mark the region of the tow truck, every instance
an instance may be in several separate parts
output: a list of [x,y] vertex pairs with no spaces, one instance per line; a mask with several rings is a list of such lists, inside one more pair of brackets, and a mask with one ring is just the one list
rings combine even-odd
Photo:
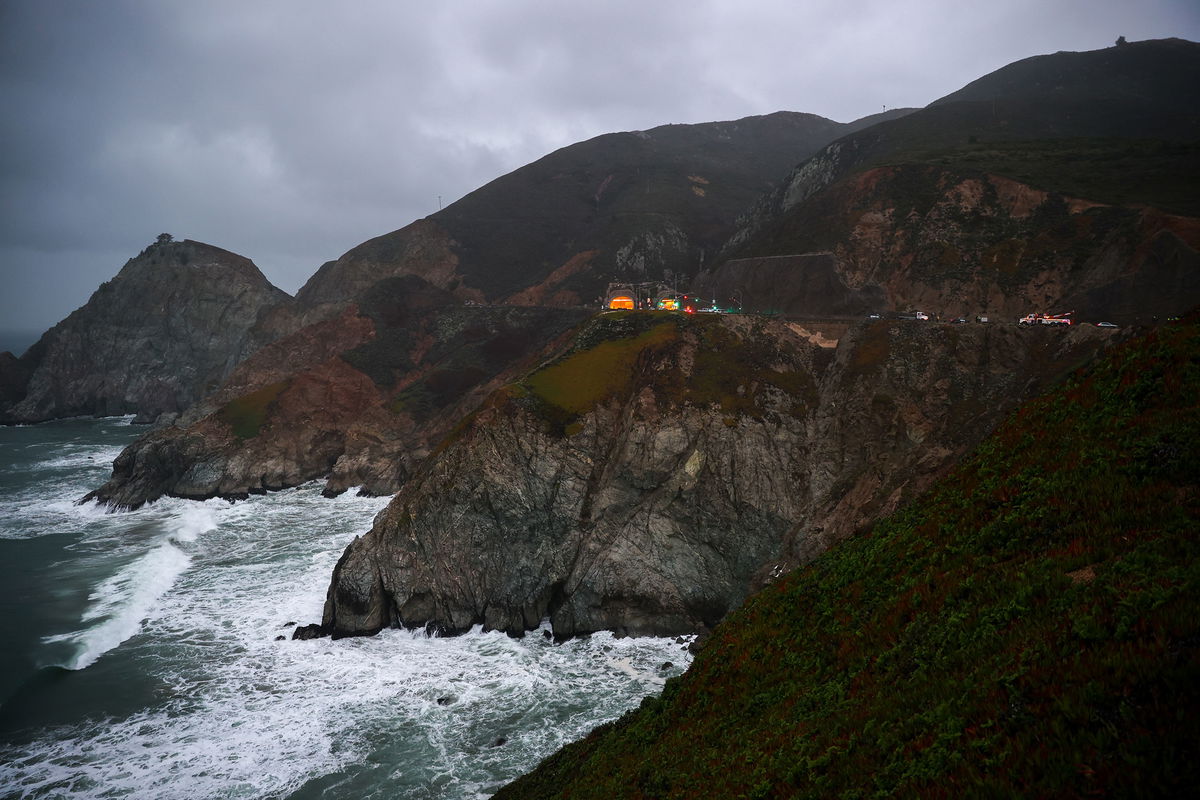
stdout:
[[1074,312],[1074,311],[1050,315],[1038,313],[1031,313],[1019,319],[1019,325],[1032,325],[1036,324],[1070,326],[1072,323],[1071,316]]

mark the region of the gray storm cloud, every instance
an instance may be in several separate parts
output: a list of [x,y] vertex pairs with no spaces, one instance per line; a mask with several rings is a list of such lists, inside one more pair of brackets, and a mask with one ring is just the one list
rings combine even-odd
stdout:
[[249,256],[280,287],[293,293],[316,267],[366,239],[405,225],[512,169],[565,145],[606,132],[796,109],[846,121],[892,107],[925,104],[1008,62],[1039,53],[1107,47],[1119,34],[1131,39],[1200,36],[1200,13],[1191,2],[1124,3],[1117,0],[967,4],[959,2],[740,2],[736,0],[579,3],[507,0],[435,4],[212,1],[197,3],[16,1],[0,4],[0,185],[5,213],[0,218],[0,328],[46,328],[76,307],[161,231],[206,241]]

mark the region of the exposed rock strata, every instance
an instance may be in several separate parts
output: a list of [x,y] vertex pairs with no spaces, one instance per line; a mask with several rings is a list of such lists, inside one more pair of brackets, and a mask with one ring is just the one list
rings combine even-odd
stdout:
[[1110,206],[1046,192],[1000,176],[962,173],[924,164],[866,169],[798,205],[763,229],[748,248],[759,255],[728,261],[698,281],[697,292],[724,302],[739,298],[746,309],[822,315],[921,309],[947,318],[982,315],[1011,320],[1033,311],[1076,311],[1076,319],[1133,324],[1184,313],[1200,301],[1200,220],[1168,214],[1151,208]]
[[249,259],[195,241],[155,243],[125,265],[114,279],[102,285],[84,305],[42,336],[17,364],[7,363],[0,371],[5,387],[0,393],[0,422],[34,422],[75,415],[113,415],[135,413],[145,421],[180,412],[217,386],[252,349],[250,330],[262,314],[290,301],[289,296],[272,286]]
[[188,498],[235,497],[326,478],[325,492],[334,495],[354,486],[373,494],[392,494],[439,438],[493,389],[532,367],[543,349],[586,316],[571,309],[463,307],[451,295],[412,275],[379,281],[337,316],[308,326],[272,344],[242,364],[219,390],[189,410],[175,426],[152,431],[128,447],[115,461],[112,479],[88,497],[119,507],[132,508],[166,494]]
[[[407,482],[368,534],[355,540],[338,563],[328,594],[322,625],[336,635],[367,633],[395,624],[459,632],[477,624],[518,634],[549,616],[558,637],[606,629],[633,634],[673,634],[704,629],[739,603],[754,582],[815,551],[913,496],[1020,401],[1103,345],[1106,335],[1094,328],[1067,331],[883,322],[851,329],[832,352],[786,324],[735,317],[712,317],[623,330],[604,320],[586,331],[568,356],[498,393]],[[573,390],[574,382],[608,364],[608,378]]]

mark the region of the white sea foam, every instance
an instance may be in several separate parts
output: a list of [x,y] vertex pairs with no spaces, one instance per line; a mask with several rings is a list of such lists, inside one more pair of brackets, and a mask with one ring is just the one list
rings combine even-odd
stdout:
[[62,470],[84,468],[92,468],[102,471],[111,470],[112,464],[124,449],[123,447],[85,447],[65,448],[53,455],[35,462],[30,468],[45,470]]
[[671,675],[682,670],[689,658],[677,642],[664,639],[618,639],[605,633],[556,645],[537,631],[517,641],[494,631],[440,639],[394,629],[366,639],[290,641],[293,626],[318,620],[332,568],[351,538],[366,531],[387,499],[346,496],[321,499],[318,484],[235,503],[165,500],[132,514],[110,515],[88,530],[88,548],[122,552],[127,564],[96,589],[87,613],[101,624],[80,632],[79,665],[132,630],[141,634],[119,648],[134,663],[148,665],[158,698],[141,710],[118,718],[82,719],[21,747],[0,747],[0,782],[20,797],[176,797],[184,786],[189,797],[282,797],[319,778],[336,782],[328,797],[482,798],[568,741],[631,707],[664,684],[663,662],[672,661]]
[[[143,524],[163,531],[146,551],[96,586],[89,596],[89,604],[79,619],[86,626],[78,631],[45,637],[46,643],[67,642],[75,645],[75,652],[61,666],[74,670],[85,669],[105,653],[117,647],[138,633],[160,599],[168,592],[191,563],[192,558],[181,546],[195,541],[200,534],[214,530],[217,526],[212,508],[199,504],[182,504],[177,501],[154,510],[129,515],[112,522],[112,537],[94,536],[90,543],[94,549],[131,547],[120,539],[127,538],[127,525]],[[95,521],[98,511],[94,509],[88,513]],[[169,505],[174,505],[178,510],[172,514]]]
[[70,642],[77,644],[76,653],[61,666],[75,670],[87,668],[105,653],[120,645],[138,632],[156,601],[169,589],[188,566],[192,559],[171,541],[165,541],[99,585],[89,597],[90,604],[80,618],[83,623],[98,622],[76,632],[46,637],[46,642]]
[[180,513],[170,538],[177,542],[194,542],[200,533],[208,533],[217,527],[213,506],[206,504],[190,504]]

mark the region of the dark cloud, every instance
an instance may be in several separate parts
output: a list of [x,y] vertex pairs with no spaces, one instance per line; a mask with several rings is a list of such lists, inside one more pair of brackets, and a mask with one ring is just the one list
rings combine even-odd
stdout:
[[0,3],[0,189],[5,213],[0,218],[0,328],[46,327],[73,309],[161,231],[206,241],[250,256],[280,288],[293,292],[316,267],[366,239],[402,226],[502,174],[561,146],[609,131],[723,119],[790,108],[846,121],[889,107],[923,105],[1012,60],[1044,52],[1103,48],[1120,35],[1134,39],[1200,35],[1200,14],[1190,0],[1127,3],[1117,0],[971,4],[948,0],[917,2],[745,2],[734,0],[581,3],[517,0],[416,4],[377,0],[338,5],[312,0],[216,0],[194,3],[9,0]]

